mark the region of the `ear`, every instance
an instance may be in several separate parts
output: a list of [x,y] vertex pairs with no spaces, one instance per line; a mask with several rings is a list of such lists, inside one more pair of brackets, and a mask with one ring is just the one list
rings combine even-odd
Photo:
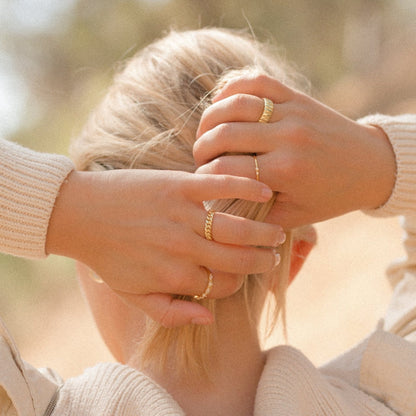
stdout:
[[292,243],[291,260],[289,278],[289,283],[291,283],[294,279],[302,267],[305,261],[316,242],[316,236],[312,239],[306,238],[308,239],[295,239]]

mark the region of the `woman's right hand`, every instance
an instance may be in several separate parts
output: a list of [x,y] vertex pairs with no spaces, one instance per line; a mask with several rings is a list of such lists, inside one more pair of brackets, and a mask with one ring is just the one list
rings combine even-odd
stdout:
[[48,253],[62,255],[79,260],[95,272],[117,293],[128,303],[141,309],[155,320],[168,327],[192,323],[207,324],[213,321],[212,314],[199,303],[175,299],[172,294],[189,295],[202,294],[206,288],[208,276],[206,268],[217,271],[210,297],[217,298],[229,296],[239,289],[243,279],[236,274],[263,273],[275,267],[276,257],[274,249],[285,239],[281,226],[262,223],[222,213],[215,213],[213,225],[213,242],[204,238],[204,226],[207,213],[203,206],[203,201],[216,199],[235,198],[264,202],[270,199],[272,192],[266,185],[251,179],[219,175],[198,175],[182,172],[145,170],[116,170],[102,172],[72,172],[62,187],[53,211],[48,231],[46,248]]
[[[235,78],[228,82],[214,99],[214,103],[203,114],[194,148],[194,156],[199,168],[197,172],[236,175],[255,178],[255,163],[250,155],[226,155],[234,153],[256,153],[260,179],[279,194],[267,220],[281,225],[287,229],[328,219],[357,209],[374,209],[384,204],[391,194],[395,180],[395,157],[390,142],[383,131],[373,126],[362,125],[345,117],[308,96],[289,88],[273,78],[263,75]],[[263,96],[274,102],[272,118],[268,124],[257,122],[263,110]]]

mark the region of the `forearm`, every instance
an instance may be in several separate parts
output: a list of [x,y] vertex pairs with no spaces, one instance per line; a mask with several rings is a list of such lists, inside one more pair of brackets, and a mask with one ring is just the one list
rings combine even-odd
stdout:
[[73,168],[71,161],[63,156],[39,153],[33,151],[4,140],[0,140],[0,251],[6,253],[29,258],[41,258],[46,256],[45,249],[46,237],[50,218],[55,201],[63,182]]

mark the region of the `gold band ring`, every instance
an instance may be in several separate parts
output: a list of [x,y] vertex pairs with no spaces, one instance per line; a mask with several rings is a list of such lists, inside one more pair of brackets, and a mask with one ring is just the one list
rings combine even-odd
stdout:
[[206,298],[207,298],[213,287],[213,275],[206,267],[205,269],[208,274],[208,282],[205,291],[200,295],[195,295],[192,297],[196,300],[202,300]]
[[272,116],[274,108],[274,104],[273,103],[270,99],[266,98],[263,98],[264,104],[264,106],[262,114],[258,121],[258,122],[263,123],[268,123],[270,120]]
[[204,229],[205,237],[207,240],[213,240],[212,231],[213,220],[215,212],[210,210],[208,210],[207,216],[205,221],[205,225]]
[[255,167],[255,172],[256,180],[259,181],[259,175],[260,173],[259,166],[257,158],[257,155],[255,154],[251,155],[253,156]]

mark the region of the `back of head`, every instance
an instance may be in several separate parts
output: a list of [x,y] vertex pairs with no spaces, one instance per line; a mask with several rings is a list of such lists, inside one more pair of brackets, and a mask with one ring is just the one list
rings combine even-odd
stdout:
[[[266,47],[241,32],[219,29],[203,29],[195,31],[174,32],[148,46],[131,59],[116,77],[105,98],[92,115],[80,135],[73,143],[71,153],[77,169],[94,171],[108,169],[158,169],[194,172],[196,168],[192,154],[197,129],[203,111],[210,104],[212,95],[226,80],[239,74],[250,73],[264,73],[275,77],[288,84],[293,84],[292,74]],[[214,328],[189,327],[174,329],[167,329],[149,321],[145,336],[138,349],[144,360],[162,362],[173,344],[178,354],[177,365],[200,371],[213,343],[212,338]],[[238,200],[214,201],[213,209],[260,220],[264,219],[272,203],[259,204]],[[261,279],[254,277],[246,278],[241,298],[248,303],[248,309]],[[283,306],[288,272],[280,274],[275,291],[277,311]],[[203,300],[212,310],[215,303],[222,300]]]

